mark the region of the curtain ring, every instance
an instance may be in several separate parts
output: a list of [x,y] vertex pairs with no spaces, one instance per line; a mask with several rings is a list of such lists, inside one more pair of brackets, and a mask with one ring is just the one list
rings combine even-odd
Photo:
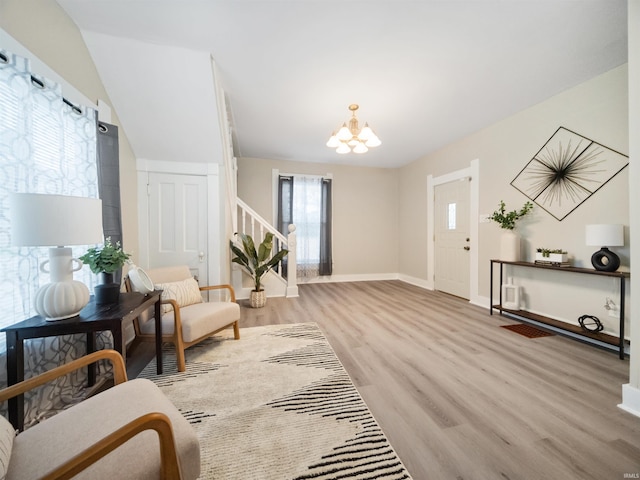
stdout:
[[38,88],[44,89],[45,87],[45,85],[43,81],[39,79],[32,75],[31,76],[31,83]]

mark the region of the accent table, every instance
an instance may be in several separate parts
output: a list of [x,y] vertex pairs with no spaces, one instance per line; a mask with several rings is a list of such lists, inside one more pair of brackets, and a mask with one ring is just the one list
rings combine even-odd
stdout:
[[[504,313],[520,318],[524,321],[531,320],[570,332],[581,337],[587,342],[594,340],[606,344],[616,346],[621,360],[625,360],[625,280],[630,278],[630,272],[622,271],[609,272],[586,268],[567,266],[559,266],[518,261],[507,261],[492,259],[490,263],[490,299],[489,312],[492,316],[494,310],[498,310],[500,315]],[[512,310],[504,307],[502,298],[503,272],[505,265],[550,270],[562,272],[611,277],[619,279],[620,285],[619,312],[619,332],[617,337],[599,332],[584,331],[580,327],[545,316],[522,310]],[[499,303],[493,305],[494,275],[494,265],[499,265]]]
[[[24,380],[24,340],[28,339],[79,333],[86,333],[87,343],[86,349],[88,354],[95,351],[95,333],[101,331],[111,331],[113,336],[114,349],[121,353],[126,362],[126,353],[123,340],[123,322],[133,319],[151,307],[155,306],[154,312],[156,329],[156,351],[157,373],[162,374],[162,339],[160,305],[161,290],[156,290],[148,294],[134,293],[121,293],[118,304],[96,304],[93,296],[78,316],[63,320],[49,321],[38,315],[4,328],[0,332],[6,332],[7,348],[7,377],[9,386]],[[24,397],[21,395],[8,400],[9,419],[16,429],[22,431],[24,426]],[[95,384],[95,364],[89,367],[88,376],[89,385]]]

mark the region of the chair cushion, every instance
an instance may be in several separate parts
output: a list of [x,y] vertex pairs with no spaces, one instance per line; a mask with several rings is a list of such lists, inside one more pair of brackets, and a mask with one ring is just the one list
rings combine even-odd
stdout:
[[[186,342],[192,342],[209,334],[225,327],[240,319],[240,308],[238,304],[234,302],[204,302],[206,303],[193,304],[180,309],[180,315],[182,326],[183,340]],[[174,315],[172,310],[162,315],[162,331],[163,335],[170,335],[174,333]],[[140,324],[141,332],[145,334],[154,334],[155,330],[155,324],[154,319]]]
[[[161,297],[162,300],[174,299],[180,307],[184,307],[194,304],[203,302],[202,296],[197,281],[192,277],[187,279],[176,282],[160,283],[155,283],[155,288],[163,290]],[[169,304],[162,304],[162,312],[165,313],[172,311],[172,306]]]
[[4,416],[0,415],[0,480],[4,480],[7,473],[15,436],[15,430],[13,426]]
[[[111,388],[49,418],[17,435],[15,439],[7,480],[15,479],[26,480],[39,478],[87,448],[92,442],[105,437],[120,427],[146,413],[155,412],[165,413],[171,420],[178,454],[184,479],[196,479],[200,472],[200,449],[195,430],[154,383],[146,379],[134,379]],[[74,478],[91,480],[102,479],[158,479],[160,474],[160,454],[158,436],[154,430],[148,430],[136,436],[86,469]]]

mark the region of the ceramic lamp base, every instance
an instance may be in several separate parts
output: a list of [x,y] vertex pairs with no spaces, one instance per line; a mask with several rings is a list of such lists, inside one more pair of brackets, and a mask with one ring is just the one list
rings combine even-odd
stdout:
[[51,282],[41,287],[35,295],[34,308],[38,314],[50,321],[61,320],[77,316],[89,301],[89,290],[83,283],[73,280],[73,272],[79,270],[82,266],[82,262],[71,257],[71,248],[63,247],[49,248],[49,259],[42,264],[40,268],[42,272],[50,274]]
[[591,258],[591,262],[595,269],[599,271],[612,272],[616,271],[620,265],[620,259],[617,254],[611,251],[606,247],[602,247],[601,249],[593,254]]
[[88,288],[80,282],[73,280],[65,282],[56,282],[50,283],[40,288],[36,294],[34,307],[37,313],[49,321],[61,320],[77,316],[80,312],[87,304],[90,298]]

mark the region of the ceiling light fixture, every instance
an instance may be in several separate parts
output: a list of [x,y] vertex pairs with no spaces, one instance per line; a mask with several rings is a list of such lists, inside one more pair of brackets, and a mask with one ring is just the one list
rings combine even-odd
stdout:
[[348,123],[346,121],[339,130],[333,132],[326,145],[331,148],[335,148],[337,153],[344,154],[352,152],[357,153],[366,153],[369,148],[377,147],[382,143],[366,122],[363,128],[360,131],[356,114],[359,107],[357,104],[351,104],[348,109],[352,112],[352,116]]

